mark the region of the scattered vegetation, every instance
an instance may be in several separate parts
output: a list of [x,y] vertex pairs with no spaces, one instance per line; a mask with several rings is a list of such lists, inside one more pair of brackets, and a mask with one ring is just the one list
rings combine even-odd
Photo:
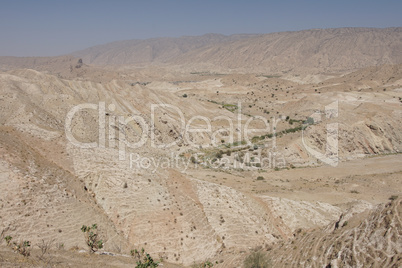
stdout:
[[221,150],[217,152],[215,156],[217,157],[215,158],[221,159],[223,156],[224,152]]
[[271,262],[266,255],[261,252],[262,251],[258,251],[256,252],[252,252],[244,261],[244,268],[265,268],[272,267]]
[[137,249],[131,250],[130,254],[136,259],[136,268],[145,268],[152,267],[150,268],[157,267],[158,267],[159,263],[154,261],[152,257],[147,253],[145,251],[143,247],[140,252]]
[[4,238],[8,246],[9,244],[10,246],[10,243],[12,239],[12,237],[8,235],[9,236],[7,236]]
[[97,224],[94,224],[91,226],[82,225],[81,230],[85,235],[86,244],[88,245],[90,253],[93,253],[97,251],[98,250],[103,248],[103,240],[101,240],[98,234],[98,229]]
[[314,119],[312,117],[308,117],[306,121],[303,122],[303,124],[309,125],[313,125],[314,123]]
[[234,104],[222,104],[222,108],[224,108],[229,111],[231,112],[235,112],[238,108],[238,106]]
[[41,251],[41,255],[40,253],[39,259],[44,260],[44,255],[49,252],[50,249],[54,241],[55,240],[45,241],[43,238],[42,241],[40,244],[37,244],[38,247]]
[[29,241],[21,241],[18,243],[14,242],[13,245],[14,245],[13,248],[14,251],[26,257],[30,256],[31,250],[31,242]]
[[393,195],[389,197],[389,201],[390,199],[392,201],[397,199],[399,197],[397,195]]
[[314,119],[310,117],[308,117],[306,121],[302,122],[302,120],[300,120],[290,119],[288,115],[285,120],[288,121],[290,125],[293,125],[293,123],[300,123],[300,125],[296,127],[287,129],[281,131],[270,133],[263,135],[259,136],[255,136],[252,138],[252,142],[257,142],[264,139],[269,138],[269,139],[277,136],[281,136],[285,134],[294,133],[299,131],[304,130],[310,125],[314,124]]
[[194,264],[190,267],[192,268],[206,268],[213,267],[213,263],[210,262],[210,261],[206,261],[202,263]]

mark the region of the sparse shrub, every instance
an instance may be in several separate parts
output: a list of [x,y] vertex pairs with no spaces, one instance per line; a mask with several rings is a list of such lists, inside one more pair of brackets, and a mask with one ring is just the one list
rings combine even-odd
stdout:
[[150,268],[158,267],[159,263],[154,261],[152,257],[147,253],[145,251],[143,247],[140,252],[136,249],[130,251],[131,256],[133,256],[136,260],[136,268],[145,268],[152,267]]
[[37,244],[38,248],[41,250],[41,254],[39,255],[39,259],[43,261],[45,261],[45,256],[47,252],[48,253],[51,248],[54,241],[55,240],[51,240],[46,242],[45,241],[43,238],[42,241],[40,244]]
[[31,242],[29,241],[22,241],[18,243],[13,242],[14,245],[13,250],[19,253],[25,257],[26,257],[30,256],[31,248]]
[[389,197],[389,201],[390,199],[392,201],[397,199],[399,197],[397,195],[393,195]]
[[270,261],[267,257],[266,255],[259,251],[257,252],[252,252],[244,261],[244,267],[247,268],[265,268],[272,267],[272,265]]
[[221,150],[216,153],[216,157],[219,159],[221,159],[223,155],[223,151]]
[[64,243],[56,243],[56,248],[59,250],[63,250],[64,248]]
[[8,235],[9,236],[7,236],[4,238],[7,244],[8,245],[9,245],[12,239],[12,237]]
[[128,188],[128,185],[126,181],[123,186],[124,189]]
[[264,177],[260,176],[259,177],[258,175],[257,180],[264,180]]
[[348,225],[348,221],[345,221],[342,226],[343,227],[347,226]]
[[7,227],[7,229],[3,229],[1,233],[0,234],[0,245],[2,242],[4,238],[5,241],[5,234],[8,229]]
[[183,98],[187,98],[188,97],[187,94],[183,94],[182,96]]
[[314,119],[312,117],[308,117],[306,121],[303,122],[303,124],[312,125],[314,124]]
[[94,253],[95,252],[99,249],[102,249],[103,247],[103,240],[101,240],[98,234],[97,224],[94,224],[91,226],[82,225],[81,230],[85,235],[86,244],[88,245],[90,253]]
[[192,268],[206,268],[213,267],[213,263],[210,262],[210,261],[206,261],[202,263],[194,264],[190,267]]
[[351,190],[350,193],[358,194],[360,193],[356,190]]

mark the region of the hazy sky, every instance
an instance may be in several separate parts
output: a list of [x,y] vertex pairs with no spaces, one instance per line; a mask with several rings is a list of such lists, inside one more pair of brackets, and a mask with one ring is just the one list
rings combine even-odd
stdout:
[[205,0],[201,1],[181,0],[152,0],[134,1],[112,0],[108,1],[62,0],[0,0],[0,56],[49,56],[65,54],[95,45],[119,40],[140,39],[155,37],[176,37],[186,35],[201,35],[207,33],[233,34],[238,33],[266,33],[317,28],[355,27],[391,27],[402,26],[402,0],[374,0],[309,1],[269,1]]

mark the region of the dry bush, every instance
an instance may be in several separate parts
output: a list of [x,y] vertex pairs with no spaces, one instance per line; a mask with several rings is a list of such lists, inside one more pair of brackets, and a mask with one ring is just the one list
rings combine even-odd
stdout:
[[12,240],[10,239],[9,241],[9,237],[10,238],[12,237],[8,235],[6,237],[6,233],[9,229],[8,227],[6,228],[4,228],[0,234],[0,246],[4,239],[7,243],[8,244],[10,243],[8,242]]
[[36,245],[38,246],[38,247],[41,251],[39,257],[40,260],[44,260],[45,258],[44,256],[48,253],[49,253],[50,250],[54,241],[53,239],[49,241],[44,242],[46,241],[43,239],[42,238],[42,242]]
[[31,252],[31,242],[29,241],[21,241],[17,243],[15,241],[13,244],[13,249],[16,253],[17,252],[25,257],[26,257],[30,256]]
[[244,262],[244,268],[265,268],[272,267],[271,261],[270,260],[265,254],[260,251],[255,251],[257,252],[253,252],[248,256],[247,257]]

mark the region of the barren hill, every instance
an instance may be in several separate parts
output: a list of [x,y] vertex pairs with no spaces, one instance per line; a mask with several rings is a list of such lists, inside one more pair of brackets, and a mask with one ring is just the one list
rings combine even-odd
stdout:
[[[399,154],[383,161],[359,162],[342,164],[337,171],[315,169],[316,159],[308,155],[301,142],[300,133],[286,132],[323,105],[339,99],[340,119],[339,156],[342,161],[378,154],[400,153],[400,84],[389,86],[387,91],[359,92],[331,92],[334,81],[322,86],[322,94],[310,89],[311,85],[302,85],[282,79],[255,75],[199,76],[193,81],[154,81],[150,83],[133,83],[132,77],[127,74],[120,74],[122,78],[103,82],[83,81],[80,76],[76,79],[63,79],[51,74],[28,69],[20,69],[0,73],[1,106],[0,129],[0,183],[5,190],[0,199],[1,222],[0,228],[16,239],[28,239],[36,244],[42,239],[61,241],[67,248],[86,248],[79,227],[84,224],[98,223],[107,238],[105,249],[109,251],[128,253],[130,249],[144,247],[152,255],[174,263],[188,265],[206,260],[223,261],[219,267],[233,267],[231,257],[258,245],[271,246],[292,237],[298,228],[309,230],[322,227],[339,218],[357,197],[376,203],[401,192],[399,180],[401,171],[397,164],[400,160]],[[178,113],[162,107],[156,114],[154,121],[156,144],[179,141],[177,145],[167,149],[152,147],[149,141],[139,148],[133,149],[125,146],[121,141],[137,142],[145,130],[140,121],[133,121],[123,125],[119,118],[140,117],[149,125],[151,104],[170,104],[181,109],[186,122],[197,116],[209,117],[219,115],[235,121],[239,115],[232,109],[238,101],[245,103],[240,118],[244,124],[252,115],[262,115],[264,109],[274,115],[290,115],[294,123],[284,120],[276,125],[281,134],[277,139],[278,152],[290,163],[305,168],[275,171],[267,167],[260,169],[247,163],[240,169],[232,166],[238,153],[250,153],[256,158],[260,147],[271,140],[258,140],[252,145],[231,144],[223,133],[218,133],[219,145],[215,148],[190,147],[189,141],[203,143],[212,137],[201,133],[182,140]],[[306,142],[319,151],[325,151],[326,122],[322,121],[306,130]],[[96,105],[96,110],[87,108],[75,114],[71,123],[71,133],[78,142],[98,142],[97,148],[84,148],[76,145],[67,137],[66,126],[67,115],[72,108],[82,104]],[[213,168],[192,163],[190,156],[204,153],[206,162],[210,156],[215,157],[220,149],[230,165]],[[362,177],[349,177],[354,172],[360,174],[362,164],[369,165]],[[402,77],[396,65],[393,74],[397,82]],[[221,125],[222,121],[214,121],[211,126],[214,130]],[[105,102],[106,110],[99,114],[101,102]],[[121,161],[122,143],[125,148],[125,159]],[[383,76],[379,76],[373,81],[381,85]],[[194,120],[194,127],[204,125]],[[100,125],[103,115],[106,125]]]
[[69,68],[79,68],[83,66],[82,60],[80,60],[72,56],[48,57],[22,57],[0,56],[0,70],[4,71],[8,70],[17,69],[29,69],[27,68],[34,69],[40,71],[47,71],[52,70],[53,74],[59,71],[63,71]]
[[272,258],[274,267],[387,267],[401,267],[402,263],[402,257],[401,214],[402,210],[400,198],[387,204],[381,205],[371,210],[364,213],[358,213],[353,216],[349,213],[341,216],[339,220],[333,223],[323,230],[316,231],[309,234],[304,233],[300,231],[294,240],[290,241],[274,250],[269,254]]
[[[231,36],[209,35],[201,37],[173,38],[120,42],[87,50],[83,61],[71,56],[48,58],[0,58],[0,227],[0,267],[40,263],[38,245],[43,241],[56,241],[59,245],[53,252],[61,267],[88,264],[109,267],[122,267],[135,263],[129,251],[143,248],[156,259],[162,258],[166,268],[210,261],[218,268],[240,267],[252,248],[264,248],[275,266],[334,267],[368,265],[375,267],[399,265],[401,252],[400,226],[402,158],[402,64],[378,64],[400,61],[401,29],[358,29],[352,28],[293,32],[254,36]],[[106,256],[84,255],[87,249],[80,226],[98,223]],[[11,236],[13,241],[30,240],[34,248],[31,258],[22,259],[5,243],[4,236]],[[144,66],[96,66],[88,63],[139,64]],[[366,65],[370,66],[345,73],[328,72],[354,69]],[[272,74],[293,69],[288,73]]]
[[208,35],[197,37],[165,38],[142,40],[124,41],[93,47],[72,54],[76,56],[82,57],[85,63],[107,65],[169,64],[190,67],[194,70],[235,70],[258,72],[270,72],[309,71],[318,72],[342,71],[384,64],[395,64],[402,63],[402,28],[387,28],[383,29],[369,28],[341,28],[337,29],[317,29],[294,32],[284,32],[249,36],[245,35],[237,36]]
[[194,50],[212,45],[249,38],[255,36],[251,34],[235,35],[227,36],[219,34],[208,34],[201,36],[186,36],[178,38],[155,38],[143,40],[137,40],[119,41],[107,44],[91,47],[71,54],[83,58],[84,63],[104,65],[129,65],[172,62],[177,57]]

